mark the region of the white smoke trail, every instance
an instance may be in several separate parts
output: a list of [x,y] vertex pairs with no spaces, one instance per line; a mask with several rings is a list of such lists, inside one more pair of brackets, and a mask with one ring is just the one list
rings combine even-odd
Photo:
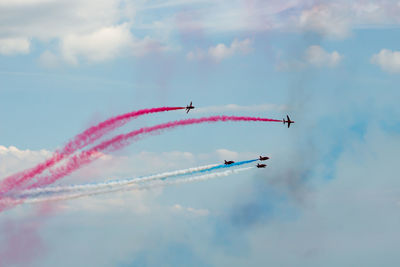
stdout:
[[203,181],[211,179],[220,177],[224,177],[232,174],[236,174],[241,172],[250,170],[256,167],[244,167],[246,168],[233,169],[220,172],[213,173],[202,175],[181,179],[176,180],[164,181],[156,180],[158,181],[151,181],[144,184],[130,184],[123,186],[119,185],[119,184],[109,188],[101,190],[95,189],[97,190],[89,189],[87,191],[79,192],[71,192],[64,194],[52,196],[46,196],[42,197],[30,198],[23,199],[23,203],[35,203],[49,201],[53,201],[73,199],[88,196],[90,196],[108,193],[120,191],[126,191],[138,189],[146,189],[150,188],[163,187],[169,185],[174,185],[194,182]]
[[146,181],[156,180],[173,177],[182,175],[186,175],[197,172],[202,171],[213,168],[221,164],[212,164],[203,166],[173,171],[142,177],[136,178],[130,178],[122,180],[115,180],[99,183],[94,183],[79,185],[56,186],[37,188],[25,190],[18,192],[18,196],[26,196],[43,193],[55,193],[69,191],[75,191],[93,189],[93,190],[98,189],[107,188],[115,186],[123,186],[135,183],[148,182]]

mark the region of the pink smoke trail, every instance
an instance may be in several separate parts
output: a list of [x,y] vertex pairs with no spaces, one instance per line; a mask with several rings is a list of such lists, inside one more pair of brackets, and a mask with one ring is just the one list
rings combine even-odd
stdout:
[[146,127],[124,134],[119,135],[109,140],[103,142],[89,150],[82,152],[78,155],[73,156],[66,164],[53,171],[51,175],[40,178],[39,177],[37,182],[28,187],[29,189],[48,185],[69,174],[85,165],[90,163],[99,157],[105,152],[114,151],[122,148],[128,145],[128,144],[142,135],[151,134],[156,134],[160,133],[164,130],[176,128],[177,127],[195,124],[231,121],[250,121],[273,122],[282,122],[281,120],[269,119],[265,118],[249,117],[227,116],[213,116],[211,117],[195,118],[175,121],[157,125],[150,127]]
[[10,219],[2,223],[0,231],[4,240],[0,246],[0,266],[27,266],[32,264],[37,257],[45,252],[44,244],[39,232],[40,223],[38,222],[15,220]]
[[111,118],[96,125],[89,128],[76,136],[69,142],[60,151],[56,151],[52,157],[32,168],[7,177],[0,182],[0,193],[4,193],[17,188],[27,181],[41,173],[75,152],[79,149],[83,148],[88,145],[91,144],[109,132],[124,125],[130,120],[137,117],[148,114],[184,109],[184,107],[160,107],[158,108],[144,109],[127,113],[117,116]]

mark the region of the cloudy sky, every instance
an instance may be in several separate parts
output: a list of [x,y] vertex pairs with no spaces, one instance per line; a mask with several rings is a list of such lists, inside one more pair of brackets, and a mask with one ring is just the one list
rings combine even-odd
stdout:
[[187,115],[182,111],[146,116],[131,122],[116,132],[121,133],[171,120],[219,114],[257,116],[280,119],[288,113],[296,123],[289,129],[274,123],[235,123],[194,125],[145,138],[120,151],[113,153],[61,180],[59,184],[83,183],[138,176],[221,162],[225,159],[246,160],[263,154],[271,157],[267,168],[203,182],[109,194],[52,203],[21,205],[0,214],[0,266],[383,266],[399,266],[400,184],[397,174],[398,152],[400,148],[400,90],[400,2],[388,0],[372,1],[364,0],[346,1],[176,0],[155,1],[147,0],[0,0],[0,179],[41,162],[82,130],[111,116],[143,108],[162,106],[184,106],[192,100],[197,109]]

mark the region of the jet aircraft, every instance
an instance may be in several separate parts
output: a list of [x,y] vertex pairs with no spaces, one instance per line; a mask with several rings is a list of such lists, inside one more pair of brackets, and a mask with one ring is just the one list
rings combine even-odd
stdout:
[[229,165],[235,163],[234,161],[226,161],[225,159],[224,163],[225,165]]
[[269,157],[265,156],[266,157],[260,156],[259,159],[260,161],[264,161],[269,159]]
[[287,114],[287,120],[284,119],[282,120],[284,125],[286,122],[288,124],[288,128],[289,128],[291,123],[295,123],[294,122],[293,120],[292,122]]
[[268,165],[264,164],[257,164],[256,167],[259,168],[264,168]]
[[189,113],[190,110],[196,108],[192,105],[192,101],[191,100],[190,105],[187,105],[185,109],[186,109],[186,113]]

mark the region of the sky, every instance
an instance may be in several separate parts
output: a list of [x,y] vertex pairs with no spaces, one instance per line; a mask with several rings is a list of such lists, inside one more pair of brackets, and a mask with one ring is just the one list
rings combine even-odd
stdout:
[[240,115],[281,119],[288,114],[296,122],[288,129],[280,123],[235,122],[195,125],[145,137],[123,149],[106,155],[97,161],[58,181],[58,185],[78,184],[134,177],[222,162],[226,160],[247,160],[263,155],[271,157],[266,169],[256,169],[225,177],[200,182],[106,194],[62,201],[20,205],[0,213],[0,266],[316,266],[399,266],[400,182],[396,174],[400,137],[399,83],[400,79],[400,2],[387,0],[375,1],[361,0],[347,1],[175,0],[155,1],[137,0],[0,0],[0,179],[41,162],[83,130],[112,116],[144,108],[164,106],[186,106],[191,100],[196,108],[188,114],[181,110],[140,117],[113,133],[124,133],[143,127],[174,120],[216,115]]

